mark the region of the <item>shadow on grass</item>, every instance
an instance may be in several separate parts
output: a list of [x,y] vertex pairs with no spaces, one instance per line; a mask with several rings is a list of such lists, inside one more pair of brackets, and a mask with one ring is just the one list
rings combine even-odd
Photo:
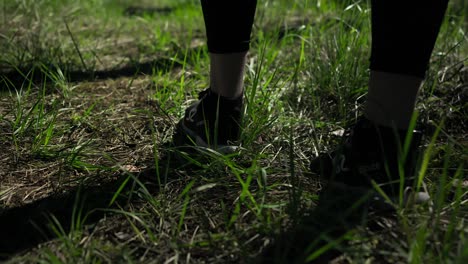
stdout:
[[128,6],[124,11],[124,15],[129,16],[148,16],[152,17],[158,15],[167,15],[171,13],[175,10],[175,8],[169,7],[153,7],[133,6]]
[[[182,64],[170,58],[159,58],[151,61],[129,64],[117,68],[93,71],[77,70],[64,71],[63,75],[68,82],[73,82],[90,81],[102,79],[110,79],[122,77],[129,77],[146,74],[150,75],[159,71],[168,72],[176,68],[180,68]],[[13,90],[18,89],[30,83],[42,83],[51,81],[51,76],[45,72],[58,72],[59,69],[64,70],[60,67],[53,66],[47,67],[44,71],[43,67],[37,66],[31,66],[29,67],[25,67],[15,70],[10,70],[6,72],[0,72],[0,90]]]
[[[10,66],[6,68],[0,69],[0,91],[17,90],[30,83],[37,84],[53,81],[50,73],[55,74],[61,70],[66,81],[71,82],[92,81],[101,79],[113,79],[121,77],[130,77],[140,75],[151,75],[156,72],[169,72],[175,69],[179,69],[184,65],[178,60],[190,63],[191,55],[200,53],[205,46],[193,47],[186,51],[184,50],[174,51],[172,55],[183,54],[186,58],[180,57],[176,58],[166,57],[162,57],[143,62],[139,62],[129,63],[119,67],[108,69],[97,70],[93,69],[72,69],[72,65],[55,65],[45,61],[32,62],[31,65]],[[285,26],[279,28],[263,29],[267,32],[273,32],[277,35],[277,39],[280,40],[288,36],[298,34],[308,26],[315,26],[309,20],[294,21],[291,25]],[[125,14],[139,16],[147,14],[166,14],[172,12],[173,8],[156,8],[130,7],[125,10]],[[38,66],[34,64],[41,65],[45,66]]]
[[[63,233],[68,234],[77,220],[82,221],[84,216],[87,215],[83,224],[92,229],[98,222],[106,216],[106,209],[114,209],[125,208],[128,204],[133,202],[132,195],[139,186],[139,184],[150,185],[159,184],[155,182],[156,169],[154,167],[137,173],[122,173],[118,179],[98,186],[92,186],[80,185],[73,190],[66,193],[53,195],[23,206],[4,210],[0,210],[0,262],[8,259],[19,253],[26,251],[37,246],[42,243],[49,241],[58,237],[58,233],[54,232],[51,223],[53,222],[51,216],[54,217],[63,229]],[[172,175],[170,171],[179,164],[175,162],[171,162],[171,158],[166,157],[159,160],[159,167],[169,171],[168,175]],[[161,182],[162,186],[166,182]],[[113,201],[112,205],[109,204]]]
[[365,226],[369,224],[368,200],[365,192],[362,190],[343,189],[343,187],[328,187],[321,192],[318,204],[315,208],[297,220],[293,227],[282,232],[273,238],[273,242],[252,262],[257,263],[329,263],[344,254],[350,248],[348,245],[349,241],[353,239],[353,231],[360,226]]

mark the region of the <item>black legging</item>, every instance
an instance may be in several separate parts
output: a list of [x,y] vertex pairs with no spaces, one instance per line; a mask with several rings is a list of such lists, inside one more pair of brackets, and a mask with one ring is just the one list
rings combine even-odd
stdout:
[[[372,45],[370,63],[371,70],[409,75],[424,78],[427,66],[448,4],[448,0],[372,0]],[[250,37],[257,0],[201,0],[207,35],[208,49],[210,53],[231,53],[247,51],[249,47]]]
[[243,52],[249,49],[251,29],[253,24],[257,1],[255,0],[201,0],[202,7],[207,35],[208,49],[210,53],[228,53]]

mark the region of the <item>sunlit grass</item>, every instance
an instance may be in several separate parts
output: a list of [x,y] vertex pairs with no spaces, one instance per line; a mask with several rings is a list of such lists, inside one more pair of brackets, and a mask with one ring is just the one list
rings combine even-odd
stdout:
[[[310,1],[264,1],[259,3],[245,78],[246,91],[241,151],[225,156],[209,149],[198,148],[195,156],[170,144],[176,122],[183,116],[185,108],[196,100],[197,93],[207,87],[209,61],[204,42],[204,26],[198,1],[12,1],[0,0],[0,21],[7,21],[8,28],[0,27],[1,67],[25,76],[39,74],[44,82],[26,78],[21,83],[1,77],[0,85],[5,92],[0,94],[0,152],[0,163],[4,172],[0,174],[0,207],[7,208],[23,205],[60,192],[108,183],[123,177],[110,196],[105,196],[107,208],[97,208],[91,212],[82,212],[82,197],[77,195],[68,226],[50,215],[50,225],[57,238],[12,258],[11,262],[87,262],[199,262],[218,263],[251,261],[270,245],[278,233],[292,228],[316,206],[322,185],[317,175],[309,171],[309,160],[320,152],[332,149],[341,141],[335,132],[351,124],[362,112],[362,104],[366,95],[370,46],[369,7],[366,2]],[[381,229],[358,227],[339,237],[331,239],[324,245],[314,244],[320,237],[310,238],[311,246],[303,252],[308,260],[314,260],[339,247],[341,260],[358,263],[387,261],[415,263],[436,262],[463,262],[467,257],[467,189],[465,175],[466,147],[464,121],[466,114],[462,88],[466,88],[466,62],[468,54],[465,19],[459,9],[466,9],[463,1],[454,1],[444,24],[431,61],[431,67],[417,107],[420,121],[428,124],[418,184],[427,183],[433,203],[416,207],[404,204],[402,197],[394,205],[396,212],[393,216],[373,219]],[[137,65],[164,57],[171,63],[143,74],[136,72],[127,76],[101,79],[92,72],[114,69],[126,64]],[[171,7],[171,12],[129,16],[124,12],[128,6]],[[90,72],[77,82],[68,81],[72,71]],[[105,217],[94,223],[88,219],[96,211],[105,212]],[[29,182],[37,189],[28,189]]]

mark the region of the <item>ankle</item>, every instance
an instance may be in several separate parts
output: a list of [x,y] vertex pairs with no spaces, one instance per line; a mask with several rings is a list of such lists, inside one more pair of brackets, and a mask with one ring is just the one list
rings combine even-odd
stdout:
[[240,93],[235,95],[236,96],[226,96],[221,93],[220,93],[211,87],[207,90],[209,90],[209,96],[216,97],[223,101],[235,101],[240,99],[243,98],[243,92],[244,94],[243,88]]
[[417,95],[422,82],[421,78],[417,77],[387,72],[371,71],[369,82],[369,88],[365,108],[365,114],[367,118],[380,125],[391,127],[395,127],[399,129],[406,129],[410,124],[412,118]]
[[247,56],[247,52],[241,52],[237,53],[220,54],[210,53],[210,85],[213,91],[214,91],[218,94],[228,98],[236,98],[243,94],[243,81]]

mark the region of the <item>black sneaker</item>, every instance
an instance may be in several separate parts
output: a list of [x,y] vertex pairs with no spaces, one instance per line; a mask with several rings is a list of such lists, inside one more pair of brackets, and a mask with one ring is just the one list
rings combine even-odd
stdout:
[[242,96],[236,99],[230,99],[217,95],[209,88],[199,93],[199,100],[195,103],[187,108],[183,119],[178,123],[176,128],[175,143],[178,145],[192,145],[204,147],[212,149],[224,154],[232,153],[238,150],[239,147],[238,142],[240,134],[240,125],[242,117],[242,112],[243,100]]
[[376,125],[365,118],[361,118],[356,124],[345,132],[344,141],[340,148],[330,153],[326,153],[313,160],[310,167],[312,171],[316,172],[333,184],[340,184],[354,188],[360,188],[376,193],[370,196],[377,203],[386,203],[386,199],[377,192],[373,182],[395,203],[399,201],[401,187],[402,187],[403,201],[410,201],[416,203],[421,203],[430,199],[426,191],[412,192],[415,181],[415,174],[417,170],[417,159],[419,155],[419,146],[422,139],[421,131],[413,131],[405,152],[406,131],[396,131],[391,128]]

